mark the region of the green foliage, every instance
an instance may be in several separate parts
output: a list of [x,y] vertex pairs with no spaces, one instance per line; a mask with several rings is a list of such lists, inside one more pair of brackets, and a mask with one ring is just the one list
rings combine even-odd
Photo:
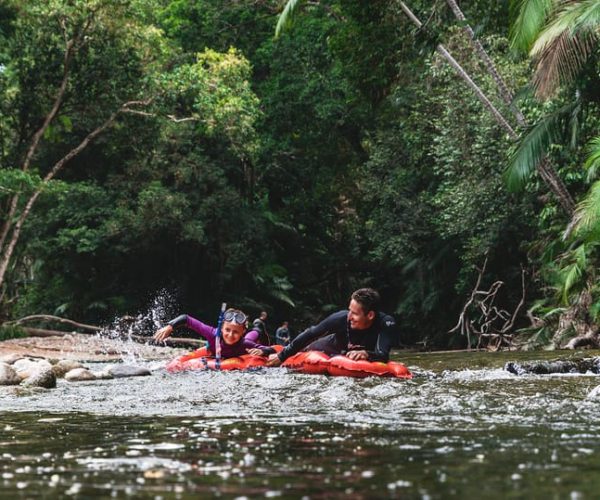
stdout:
[[587,147],[587,159],[585,163],[585,167],[588,172],[587,177],[587,181],[590,182],[597,178],[600,167],[600,136],[591,140]]
[[568,133],[569,126],[572,122],[573,114],[579,107],[579,102],[574,102],[566,105],[554,112],[548,114],[543,117],[521,138],[516,147],[506,171],[506,182],[509,189],[513,191],[517,191],[523,188],[535,170],[537,165],[549,152],[552,144],[558,142],[568,142],[565,137],[573,134]]
[[[2,3],[0,17],[0,215],[5,215],[10,195],[20,194],[19,209],[56,162],[126,101],[138,101],[64,169],[59,180],[47,184],[25,225],[4,295],[19,298],[10,313],[54,312],[97,323],[143,308],[158,289],[175,293],[182,311],[212,318],[222,300],[245,308],[250,314],[266,308],[274,321],[290,318],[298,329],[343,305],[354,287],[372,285],[381,290],[386,311],[397,313],[404,331],[403,342],[447,346],[464,342],[445,333],[453,326],[485,258],[488,262],[482,288],[499,279],[507,284],[497,306],[512,311],[521,297],[521,264],[533,269],[525,298],[550,325],[587,288],[597,266],[597,186],[585,197],[584,151],[579,145],[597,136],[599,112],[589,103],[596,96],[593,57],[586,63],[587,72],[554,101],[539,104],[529,95],[517,103],[534,125],[513,152],[503,132],[443,61],[432,55],[432,44],[442,41],[493,100],[497,87],[485,74],[445,2],[414,1],[409,4],[427,25],[416,33],[395,2],[351,0],[320,2],[223,2],[219,0],[38,0]],[[511,87],[522,88],[531,76],[526,61],[514,61],[507,38],[507,1],[477,0],[460,6]],[[574,240],[561,241],[565,221],[537,178],[529,175],[542,155],[548,155],[580,203]],[[67,35],[81,42],[70,63],[64,104],[43,135],[28,174],[20,170],[30,140],[51,107],[62,81],[65,41],[61,21]],[[520,1],[520,13],[535,10],[534,17],[521,16],[515,26],[522,47],[530,45],[550,14],[541,2]],[[514,152],[508,183],[526,185],[518,195],[507,192],[503,173]],[[294,27],[276,38],[272,34],[281,11],[279,27],[294,14]],[[592,143],[588,161],[590,181],[597,171],[596,143]],[[600,295],[593,289],[590,314],[597,316]],[[551,327],[531,334],[539,341],[551,339]],[[89,38],[76,38],[85,27]],[[497,105],[509,117],[507,106]]]
[[27,337],[27,333],[21,328],[19,326],[11,325],[0,324],[0,341],[12,339],[17,338],[22,338]]
[[510,4],[513,21],[510,32],[511,46],[515,49],[523,53],[528,53],[533,44],[546,22],[548,16],[554,6],[554,0],[511,0]]
[[283,30],[291,28],[292,21],[296,10],[301,2],[300,0],[287,0],[283,10],[279,16],[276,27],[275,32],[275,36],[277,37],[281,34]]
[[42,181],[39,175],[34,174],[17,169],[9,168],[0,170],[0,199],[9,196],[16,194],[26,194],[31,193],[39,187]]

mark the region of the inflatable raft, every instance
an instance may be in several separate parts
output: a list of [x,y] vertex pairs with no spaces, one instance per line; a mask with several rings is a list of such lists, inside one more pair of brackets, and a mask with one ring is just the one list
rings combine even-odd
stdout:
[[[299,352],[280,365],[301,373],[316,374],[327,374],[333,376],[343,376],[361,378],[373,376],[403,378],[408,379],[412,378],[412,374],[404,364],[397,362],[375,362],[363,360],[355,361],[345,356],[335,356],[331,357],[320,351]],[[170,372],[176,372],[190,370],[247,370],[266,367],[266,357],[247,355],[225,359],[218,362],[205,347],[176,358],[167,364],[166,369]]]

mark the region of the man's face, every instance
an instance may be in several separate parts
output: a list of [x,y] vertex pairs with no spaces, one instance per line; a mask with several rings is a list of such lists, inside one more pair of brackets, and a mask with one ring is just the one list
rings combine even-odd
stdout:
[[241,339],[244,334],[245,329],[243,325],[238,324],[234,322],[230,322],[224,321],[222,327],[222,333],[223,339],[226,344],[231,345],[237,343]]
[[361,305],[353,299],[350,302],[348,309],[348,320],[352,329],[360,330],[369,328],[372,324],[375,317],[375,311],[369,311],[366,315]]

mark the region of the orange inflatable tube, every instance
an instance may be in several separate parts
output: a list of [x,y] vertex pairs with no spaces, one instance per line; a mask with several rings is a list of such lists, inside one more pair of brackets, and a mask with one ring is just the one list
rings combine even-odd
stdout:
[[167,364],[166,369],[170,372],[176,372],[190,370],[245,370],[262,367],[266,367],[266,358],[259,356],[245,355],[238,357],[223,359],[218,363],[207,348],[201,348],[188,354],[176,358]]
[[[412,374],[404,364],[397,362],[375,362],[363,360],[354,361],[345,356],[335,356],[331,357],[320,351],[299,352],[285,361],[281,366],[292,369],[297,372],[311,374],[327,374],[333,376],[342,376],[360,378],[372,376],[401,378],[408,379],[412,378]],[[170,372],[176,372],[188,370],[247,370],[266,366],[266,358],[261,356],[245,355],[238,357],[222,359],[218,367],[215,359],[207,348],[201,348],[191,353],[178,357],[167,364],[166,369]],[[281,346],[271,346],[278,351],[282,350]]]

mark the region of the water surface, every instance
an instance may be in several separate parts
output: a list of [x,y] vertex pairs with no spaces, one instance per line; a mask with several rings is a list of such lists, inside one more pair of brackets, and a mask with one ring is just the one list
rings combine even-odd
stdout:
[[5,498],[198,498],[217,495],[223,498],[339,498],[349,496],[353,498],[597,498],[600,482],[595,473],[600,466],[600,400],[592,390],[600,384],[597,375],[515,376],[501,369],[506,361],[573,356],[567,353],[440,353],[399,355],[416,373],[414,380],[337,378],[296,374],[280,368],[249,372],[203,372],[167,374],[158,362],[135,361],[154,370],[150,377],[71,383],[60,380],[57,388],[51,391],[0,387],[0,497]]

